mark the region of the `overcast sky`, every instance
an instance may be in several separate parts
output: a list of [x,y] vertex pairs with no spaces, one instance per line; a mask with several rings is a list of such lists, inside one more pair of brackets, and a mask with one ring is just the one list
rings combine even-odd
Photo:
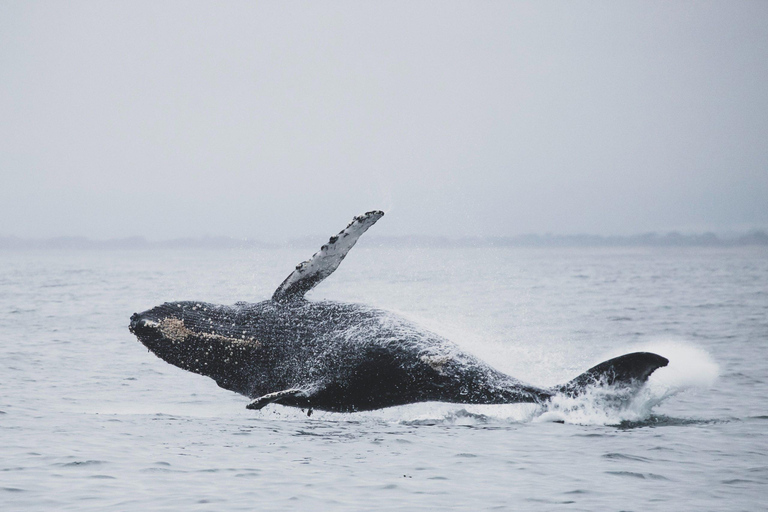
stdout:
[[354,215],[377,207],[388,211],[376,234],[503,235],[542,233],[630,234],[648,231],[734,231],[768,227],[768,2],[615,2],[153,2],[4,2],[0,4],[0,234],[30,237],[73,235],[107,238],[141,235],[154,239],[208,235],[283,239],[338,231]]

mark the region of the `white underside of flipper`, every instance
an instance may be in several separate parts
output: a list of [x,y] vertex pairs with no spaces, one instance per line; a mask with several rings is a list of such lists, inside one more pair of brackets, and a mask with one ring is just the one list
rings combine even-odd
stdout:
[[335,271],[362,234],[385,214],[381,211],[371,211],[362,215],[355,217],[349,225],[337,235],[331,237],[328,243],[322,246],[320,250],[309,259],[297,265],[295,270],[286,278],[273,294],[272,299],[278,302],[285,302],[302,298],[304,294],[315,286]]
[[257,398],[246,406],[247,409],[258,410],[273,402],[289,396],[296,396],[303,393],[303,391],[299,389],[290,389],[286,390],[270,393]]

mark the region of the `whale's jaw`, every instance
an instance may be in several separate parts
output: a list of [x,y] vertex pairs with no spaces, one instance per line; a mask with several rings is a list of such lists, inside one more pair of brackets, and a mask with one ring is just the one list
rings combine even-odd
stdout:
[[250,396],[251,386],[251,368],[257,360],[260,342],[253,337],[241,333],[238,337],[229,329],[223,329],[221,319],[217,312],[199,304],[185,303],[167,303],[141,313],[134,313],[130,319],[129,329],[147,349],[166,362],[183,369],[213,378],[220,387]]

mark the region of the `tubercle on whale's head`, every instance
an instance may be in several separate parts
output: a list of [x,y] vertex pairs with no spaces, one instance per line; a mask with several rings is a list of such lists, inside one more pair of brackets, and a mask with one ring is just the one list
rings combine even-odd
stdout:
[[234,320],[235,310],[227,307],[193,302],[166,303],[141,313],[135,313],[131,316],[129,329],[139,340],[145,346],[156,355],[165,361],[186,370],[212,377],[224,387],[232,389],[235,384],[225,385],[233,375],[244,373],[261,344],[248,327]]

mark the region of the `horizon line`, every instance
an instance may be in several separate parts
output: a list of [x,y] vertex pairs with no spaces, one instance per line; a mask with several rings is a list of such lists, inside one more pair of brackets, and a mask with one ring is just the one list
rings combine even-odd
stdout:
[[[768,245],[768,235],[764,230],[756,229],[744,233],[728,235],[718,235],[712,232],[693,234],[684,234],[674,231],[664,233],[652,232],[630,235],[603,235],[581,234],[572,235],[544,234],[528,234],[505,236],[461,236],[419,235],[370,235],[360,240],[363,246],[382,248],[391,247],[431,247],[435,248],[468,247],[723,247]],[[149,240],[143,236],[134,236],[106,239],[96,239],[84,236],[59,236],[43,238],[28,238],[12,236],[0,236],[0,250],[49,249],[121,249],[130,250],[153,249],[190,249],[194,248],[225,249],[269,249],[313,247],[323,243],[325,236],[306,236],[293,238],[282,242],[267,242],[252,238],[239,238],[221,235],[208,235],[157,240]]]

